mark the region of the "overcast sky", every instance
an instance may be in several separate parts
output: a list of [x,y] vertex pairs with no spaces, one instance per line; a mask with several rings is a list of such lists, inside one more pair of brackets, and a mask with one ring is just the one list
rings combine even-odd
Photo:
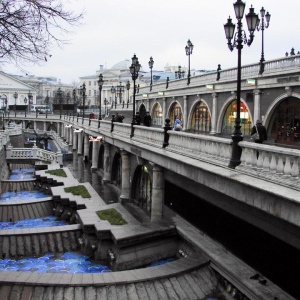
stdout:
[[[72,9],[79,11],[85,9],[85,15],[82,26],[74,28],[74,34],[69,36],[70,44],[61,48],[51,49],[52,57],[43,66],[31,66],[26,68],[27,73],[39,76],[55,76],[65,83],[71,83],[80,77],[94,74],[101,64],[108,68],[125,59],[130,59],[135,52],[145,72],[149,70],[148,65],[149,57],[154,57],[154,70],[163,70],[166,65],[175,65],[188,66],[188,60],[184,49],[189,38],[194,45],[194,50],[191,56],[191,68],[200,69],[216,69],[219,63],[223,69],[237,66],[237,50],[230,51],[227,46],[223,26],[230,15],[236,24],[232,0],[134,0],[72,0]],[[267,1],[254,0],[246,2],[245,13],[248,13],[251,3],[258,14],[262,6],[271,14],[270,26],[265,31],[265,59],[269,60],[284,57],[286,52],[294,48],[296,53],[300,50],[299,39],[299,12],[300,4],[299,0],[291,0],[287,1],[277,0]],[[246,44],[242,51],[242,65],[259,62],[261,54],[261,31],[256,32],[253,44],[249,48]],[[20,70],[13,67],[5,66],[3,71],[23,74]],[[248,29],[244,18],[244,29]]]

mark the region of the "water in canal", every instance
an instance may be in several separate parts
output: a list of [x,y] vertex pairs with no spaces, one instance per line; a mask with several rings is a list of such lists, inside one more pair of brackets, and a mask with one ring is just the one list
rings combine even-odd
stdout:
[[102,178],[99,170],[91,172],[91,162],[83,162],[83,156],[79,156],[75,153],[73,153],[73,160],[68,161],[64,161],[64,167],[68,167],[74,177],[81,183],[85,182],[89,182],[102,199],[104,200],[106,204],[117,203],[120,192],[115,186],[109,183],[103,183]]

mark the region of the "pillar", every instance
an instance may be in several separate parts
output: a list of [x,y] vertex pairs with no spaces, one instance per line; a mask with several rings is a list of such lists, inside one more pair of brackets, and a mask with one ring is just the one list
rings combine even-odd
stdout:
[[165,121],[165,120],[167,117],[167,111],[166,104],[167,100],[166,97],[163,97],[163,109],[162,107],[163,111],[163,114],[162,127],[164,127]]
[[123,150],[121,150],[122,168],[122,183],[121,194],[119,198],[119,202],[121,203],[125,202],[129,200],[130,184],[130,171],[129,154],[127,151]]
[[255,90],[254,91],[254,107],[253,122],[255,125],[256,121],[256,120],[261,119],[260,105],[261,95],[261,91],[257,89]]
[[159,165],[152,163],[151,162],[153,175],[152,189],[152,193],[151,214],[151,221],[158,221],[162,219],[163,215],[163,210],[164,190],[164,180],[163,169]]
[[83,149],[84,157],[84,161],[86,162],[88,161],[89,153],[89,136],[88,134],[84,134],[84,151]]
[[99,150],[100,143],[101,142],[93,140],[95,141],[92,141],[92,163],[91,170],[96,170],[98,167]]
[[212,95],[213,99],[212,105],[211,120],[211,129],[210,134],[214,135],[215,134],[217,133],[217,103],[218,95],[217,93],[213,93]]
[[70,127],[69,130],[69,145],[72,145],[73,143],[73,127]]
[[73,151],[76,151],[77,150],[78,136],[78,135],[73,129],[72,133],[73,131],[73,143],[72,148],[73,146]]
[[185,94],[183,97],[184,102],[183,109],[183,130],[187,129],[188,113],[187,101],[187,97]]
[[84,134],[83,131],[82,132],[78,132],[77,142],[78,146],[77,149],[78,149],[77,153],[78,155],[82,155],[83,153],[83,148],[82,150],[83,146],[83,140],[82,142],[83,134]]
[[44,127],[43,125],[44,131],[47,131],[47,123],[45,122],[43,123]]
[[103,170],[103,182],[110,182],[111,180],[111,171],[110,154],[110,147],[111,147],[109,143],[105,142],[104,143],[104,153]]

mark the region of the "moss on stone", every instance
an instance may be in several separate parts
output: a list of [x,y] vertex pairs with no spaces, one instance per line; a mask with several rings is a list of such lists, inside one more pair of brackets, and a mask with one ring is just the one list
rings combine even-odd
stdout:
[[106,220],[112,225],[123,225],[128,223],[123,219],[121,214],[117,211],[115,209],[111,208],[112,209],[109,209],[98,211],[96,213],[101,220]]
[[62,177],[67,177],[67,176],[64,170],[62,169],[57,169],[53,170],[48,170],[44,173],[46,173],[57,176]]
[[68,193],[72,193],[73,195],[77,195],[82,197],[83,198],[91,198],[91,196],[90,194],[84,185],[76,185],[78,186],[73,186],[64,188],[64,191]]

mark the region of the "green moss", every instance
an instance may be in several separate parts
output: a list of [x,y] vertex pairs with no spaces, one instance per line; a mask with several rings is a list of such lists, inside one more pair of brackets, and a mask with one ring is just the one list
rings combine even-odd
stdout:
[[64,191],[68,193],[72,193],[74,195],[78,195],[84,198],[91,198],[91,196],[88,191],[84,185],[78,185],[76,186],[68,187],[64,188]]
[[46,173],[57,176],[63,177],[67,177],[67,176],[64,170],[62,169],[57,169],[53,170],[49,170],[44,173]]
[[121,214],[117,211],[115,209],[111,208],[112,209],[108,209],[99,211],[96,212],[98,216],[101,220],[106,220],[112,225],[123,225],[128,223],[123,219]]

